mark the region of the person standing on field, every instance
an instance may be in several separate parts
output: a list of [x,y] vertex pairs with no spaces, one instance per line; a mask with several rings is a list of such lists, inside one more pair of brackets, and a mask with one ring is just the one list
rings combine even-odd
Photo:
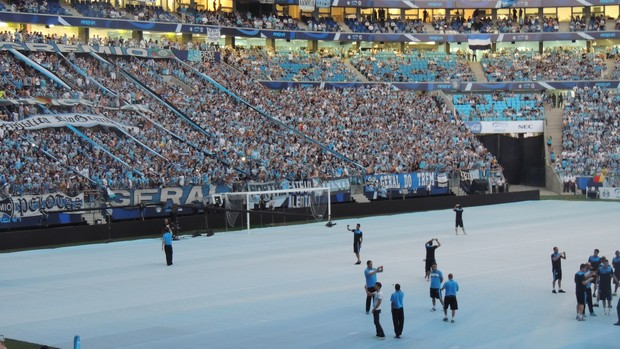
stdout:
[[347,226],[347,230],[353,232],[354,239],[353,240],[353,251],[355,254],[357,258],[357,262],[354,264],[358,265],[361,264],[360,253],[361,248],[363,239],[363,234],[361,230],[360,231],[361,225],[357,224],[355,229],[350,229],[348,224]]
[[[435,250],[441,246],[441,243],[435,238],[434,238],[430,240],[425,244],[426,253],[425,264],[425,277],[428,281],[429,279],[431,266],[436,263],[435,254]],[[435,245],[433,244],[434,240],[437,244]]]
[[372,299],[373,299],[372,295],[367,294],[375,292],[375,286],[377,283],[377,273],[383,272],[383,266],[379,266],[377,269],[373,268],[373,263],[370,259],[367,262],[367,267],[364,271],[365,278],[366,282],[365,287],[367,289],[367,293],[365,309],[367,314],[369,313]]
[[173,235],[170,229],[166,229],[162,237],[162,248],[165,252],[166,260],[168,266],[172,265],[173,263],[172,259],[173,257],[173,252],[172,245]]
[[400,284],[395,284],[395,292],[391,296],[391,309],[393,322],[394,326],[395,338],[401,338],[402,333],[404,324],[404,307],[403,302],[404,294],[401,290]]
[[441,304],[443,309],[443,301],[441,297],[440,288],[443,281],[443,275],[441,271],[437,269],[437,264],[433,264],[431,267],[430,276],[430,296],[432,300],[432,307],[431,311],[435,311],[436,299],[438,299]]
[[603,311],[603,315],[610,315],[612,307],[612,296],[611,287],[612,279],[615,279],[612,268],[609,263],[606,257],[602,257],[602,262],[599,268],[598,275],[599,292],[598,297],[602,301]]
[[443,321],[448,321],[447,311],[448,307],[451,309],[451,313],[452,317],[450,321],[452,323],[456,322],[455,321],[456,310],[458,310],[458,304],[456,295],[459,290],[459,286],[457,282],[453,280],[453,274],[449,273],[448,278],[449,280],[445,282],[441,289],[445,291],[443,306],[444,312],[444,317]]
[[454,208],[453,210],[456,214],[455,225],[455,233],[458,237],[458,228],[460,227],[462,230],[464,235],[467,235],[464,228],[463,220],[462,216],[463,214],[463,210],[460,205],[461,204],[457,204]]
[[580,270],[576,273],[574,278],[575,284],[575,291],[577,303],[576,309],[577,313],[576,320],[581,321],[585,321],[584,315],[586,299],[586,285],[591,282],[594,277],[590,274],[588,274],[588,264],[584,263],[580,265]]
[[[551,254],[552,268],[553,280],[552,284],[553,288],[552,293],[565,293],[562,289],[561,285],[562,275],[561,260],[566,258],[566,252],[559,253],[558,247],[554,247],[552,256]],[[556,292],[555,285],[557,280],[558,288],[559,290]]]
[[384,339],[385,335],[382,327],[380,323],[381,306],[383,298],[383,294],[381,291],[382,284],[378,281],[375,285],[373,293],[372,291],[371,293],[365,285],[365,289],[368,297],[372,297],[374,300],[374,306],[372,310],[374,324],[376,328],[376,336],[380,339]]
[[614,270],[614,274],[615,278],[614,282],[615,284],[613,295],[614,296],[618,295],[617,294],[617,290],[619,286],[620,282],[620,251],[616,249],[615,254],[615,255],[612,260],[612,266]]

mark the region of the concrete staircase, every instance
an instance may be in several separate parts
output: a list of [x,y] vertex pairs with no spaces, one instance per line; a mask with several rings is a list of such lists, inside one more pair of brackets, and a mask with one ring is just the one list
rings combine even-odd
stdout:
[[488,82],[487,77],[482,68],[481,64],[478,62],[468,62],[470,68],[473,72],[474,73],[475,81],[480,82]]
[[184,90],[184,92],[189,93],[193,93],[195,92],[193,88],[182,81],[176,77],[172,75],[163,75],[163,80],[167,83],[177,86]]
[[[546,182],[546,188],[557,193],[562,193],[562,184],[558,176],[554,170],[554,164],[551,164],[549,155],[551,150],[555,152],[557,160],[562,151],[562,130],[563,124],[562,120],[563,108],[555,108],[550,104],[545,104],[545,116],[544,139],[545,144]],[[551,149],[548,149],[546,144],[549,137],[552,137],[552,144]]]
[[358,203],[366,203],[371,201],[363,194],[363,185],[351,185],[351,197]]
[[82,216],[86,222],[90,225],[101,224],[106,224],[106,218],[98,211],[88,211],[90,212],[85,212]]
[[63,4],[65,3],[60,2],[60,6],[72,16],[79,17],[83,17],[77,10],[68,4]]
[[606,79],[610,79],[614,80],[618,79],[618,76],[614,74],[615,72],[615,61],[612,59],[607,59],[605,60],[606,66],[606,70],[602,77]]
[[351,64],[349,59],[345,59],[344,61],[343,59],[344,64],[353,72],[354,72],[358,79],[362,82],[368,82],[368,79]]

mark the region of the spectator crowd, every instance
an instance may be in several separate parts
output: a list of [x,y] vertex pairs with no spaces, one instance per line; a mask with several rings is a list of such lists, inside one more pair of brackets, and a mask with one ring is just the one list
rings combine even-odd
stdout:
[[562,177],[581,176],[592,176],[604,174],[613,182],[618,178],[620,166],[620,134],[619,130],[620,106],[620,96],[617,91],[598,87],[592,88],[576,88],[571,91],[565,103],[563,114],[562,151],[555,164],[556,170]]
[[[329,81],[339,74],[354,82],[355,74],[340,56],[329,53],[279,52],[254,48],[244,50],[228,48],[222,51],[222,64],[115,56],[96,56],[78,53],[24,52],[27,57],[50,71],[70,86],[63,87],[7,51],[0,52],[0,81],[4,98],[40,98],[41,104],[3,104],[0,108],[0,118],[4,121],[15,121],[42,114],[80,113],[104,116],[118,127],[102,126],[31,130],[0,127],[0,185],[8,184],[10,194],[19,195],[59,191],[74,192],[88,188],[109,187],[113,189],[144,188],[196,184],[235,183],[245,181],[300,180],[310,178],[334,178],[379,173],[403,173],[415,171],[445,172],[489,169],[497,161],[453,113],[442,98],[419,92],[394,90],[387,84],[345,89],[295,88],[275,91],[264,88],[257,80],[278,79]],[[575,90],[566,101],[563,151],[557,160],[558,172],[572,174],[592,174],[605,169],[615,176],[618,168],[618,94],[596,88]],[[482,119],[539,120],[543,118],[542,97],[533,94],[493,93],[452,96],[454,105],[468,107],[469,116]],[[459,72],[460,57],[433,52],[414,51],[406,54],[379,52],[354,55],[351,63],[362,73],[384,63],[396,75],[417,64],[424,64],[436,80],[471,79],[471,72]],[[566,64],[596,66],[602,54],[582,54],[569,50],[555,50],[545,54]],[[0,35],[7,40],[75,43],[75,38],[37,33],[4,31]],[[565,67],[535,66],[542,79],[560,75]],[[140,47],[161,47],[171,42],[132,43]],[[400,77],[377,74],[377,81],[399,81]],[[488,61],[485,67],[508,66],[505,61]],[[300,69],[286,72],[284,63],[302,65]],[[92,38],[100,44],[115,44],[114,39]],[[73,100],[63,105],[46,102],[54,99]],[[572,52],[577,58],[564,61]]]
[[510,50],[503,50],[491,53],[486,51],[481,61],[482,67],[489,81],[552,81],[591,80],[600,79],[607,68],[605,61],[605,55],[590,52],[577,48],[560,48],[546,49],[542,54],[532,51]]

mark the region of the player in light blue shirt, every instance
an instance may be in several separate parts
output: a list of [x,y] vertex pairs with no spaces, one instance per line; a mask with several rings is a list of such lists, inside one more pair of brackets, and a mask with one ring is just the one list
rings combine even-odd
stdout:
[[436,299],[440,299],[439,300],[443,308],[443,301],[441,298],[440,288],[443,281],[443,273],[437,269],[437,265],[435,263],[431,265],[430,276],[430,296],[432,300],[432,307],[431,311],[435,311]]
[[449,306],[452,312],[452,317],[451,322],[453,323],[455,322],[454,318],[457,310],[458,310],[458,304],[457,300],[456,295],[459,290],[459,286],[457,282],[453,280],[453,274],[449,273],[448,278],[449,280],[444,283],[441,289],[445,291],[444,304],[443,302],[444,308],[444,317],[443,321],[448,321],[447,310]]
[[[383,266],[379,266],[377,269],[373,268],[373,264],[371,260],[367,260],[367,267],[364,271],[366,282],[366,287],[370,293],[375,292],[375,286],[377,282],[377,273],[383,272]],[[367,295],[366,302],[366,313],[368,314],[370,310],[370,307],[373,296]]]
[[401,290],[400,284],[395,284],[395,292],[391,296],[391,309],[393,322],[394,326],[395,338],[401,338],[402,333],[404,324],[404,307],[403,302],[404,294]]
[[167,227],[164,231],[164,233],[162,237],[162,248],[165,252],[167,265],[169,266],[173,264],[173,253],[172,244],[173,236],[171,230]]

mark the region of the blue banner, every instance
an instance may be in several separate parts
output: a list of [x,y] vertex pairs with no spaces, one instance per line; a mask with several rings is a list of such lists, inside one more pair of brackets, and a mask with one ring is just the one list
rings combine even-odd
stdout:
[[410,197],[448,194],[449,190],[447,177],[445,173],[421,172],[412,172],[414,173],[384,174],[368,175],[364,176],[364,195],[371,200],[384,199],[392,197]]
[[174,204],[181,205],[192,205],[206,203],[209,197],[210,185],[204,185],[202,186],[193,186],[173,187],[149,189],[113,190],[114,198],[111,202],[112,207],[117,206],[122,206],[145,205],[162,203],[169,207]]

